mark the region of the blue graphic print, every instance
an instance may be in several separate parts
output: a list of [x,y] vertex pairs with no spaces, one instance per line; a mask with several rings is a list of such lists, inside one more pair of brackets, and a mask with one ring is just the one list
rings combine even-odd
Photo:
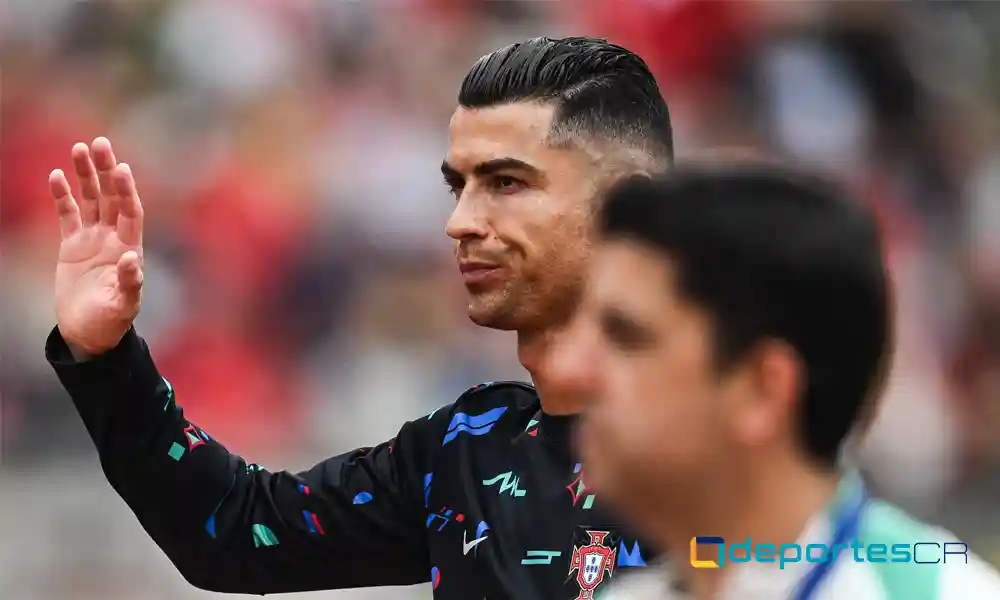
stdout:
[[453,418],[448,427],[442,442],[442,447],[456,438],[463,431],[475,436],[485,435],[491,430],[493,426],[506,411],[508,407],[500,407],[478,415],[469,415],[466,413],[456,413]]
[[453,510],[443,506],[440,511],[436,513],[432,513],[427,517],[426,526],[429,529],[436,519],[440,519],[442,523],[437,529],[438,532],[442,531],[452,520],[454,520],[460,523],[464,521],[465,515],[461,513],[455,514]]
[[625,544],[624,540],[620,541],[617,565],[619,567],[635,567],[646,566],[646,563],[642,556],[640,547],[638,541],[634,542],[630,553]]
[[307,510],[303,510],[303,515],[310,533],[317,533],[321,535],[325,535],[325,533],[319,522],[317,515]]
[[476,538],[482,537],[484,532],[489,529],[488,525],[485,521],[481,521],[477,527]]
[[216,538],[216,515],[226,498],[230,495],[236,484],[236,475],[234,474],[229,490],[226,493],[215,507],[205,525],[205,529],[212,538]]

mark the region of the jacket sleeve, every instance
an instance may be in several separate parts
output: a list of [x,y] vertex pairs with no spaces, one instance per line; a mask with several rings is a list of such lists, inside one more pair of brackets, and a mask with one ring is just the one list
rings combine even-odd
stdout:
[[57,329],[47,339],[46,355],[72,399],[96,447],[108,481],[135,514],[142,526],[191,584],[210,591],[258,594],[428,582],[430,570],[425,533],[424,474],[428,469],[434,422],[427,418],[405,424],[392,441],[331,458],[302,473],[269,472],[227,451],[205,431],[186,420],[169,382],[160,376],[142,339],[131,330],[115,350],[86,362],[76,363]]

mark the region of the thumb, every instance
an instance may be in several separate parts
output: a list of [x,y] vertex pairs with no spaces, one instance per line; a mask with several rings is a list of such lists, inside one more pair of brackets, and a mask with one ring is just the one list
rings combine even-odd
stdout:
[[121,292],[125,299],[126,304],[138,306],[139,296],[143,281],[143,276],[140,264],[140,259],[138,255],[135,251],[129,251],[124,253],[117,263],[118,284]]

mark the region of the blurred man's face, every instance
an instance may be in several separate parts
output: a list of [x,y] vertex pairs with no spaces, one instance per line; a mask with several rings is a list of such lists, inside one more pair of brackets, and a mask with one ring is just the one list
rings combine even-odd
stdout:
[[712,366],[709,321],[703,312],[676,296],[669,262],[664,255],[638,243],[619,241],[599,244],[591,263],[590,278],[579,313],[552,357],[551,374],[586,400],[579,436],[588,482],[625,509],[658,496],[682,497],[685,489],[700,478],[713,475],[726,453],[725,414],[728,397],[738,392],[728,378],[719,378]]
[[445,229],[454,242],[455,252],[469,298],[469,316],[478,325],[509,330],[543,329],[568,316],[578,298],[584,278],[597,187],[591,154],[579,148],[553,148],[546,144],[554,108],[536,103],[519,103],[479,109],[457,108],[450,121],[450,148],[442,169],[447,184],[452,188],[457,203]]

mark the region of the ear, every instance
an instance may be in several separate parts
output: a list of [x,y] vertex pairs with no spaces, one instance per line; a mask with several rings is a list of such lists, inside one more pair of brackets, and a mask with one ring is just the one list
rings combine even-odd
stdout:
[[761,343],[747,354],[738,376],[741,380],[741,392],[743,396],[739,401],[738,436],[744,444],[753,447],[769,444],[792,432],[799,409],[799,401],[805,385],[804,372],[797,354],[791,346],[778,340],[770,340]]
[[759,375],[758,379],[762,395],[770,399],[784,410],[792,413],[796,412],[800,397],[805,388],[804,371],[797,352],[788,343],[777,340],[769,340],[761,344],[759,350]]

